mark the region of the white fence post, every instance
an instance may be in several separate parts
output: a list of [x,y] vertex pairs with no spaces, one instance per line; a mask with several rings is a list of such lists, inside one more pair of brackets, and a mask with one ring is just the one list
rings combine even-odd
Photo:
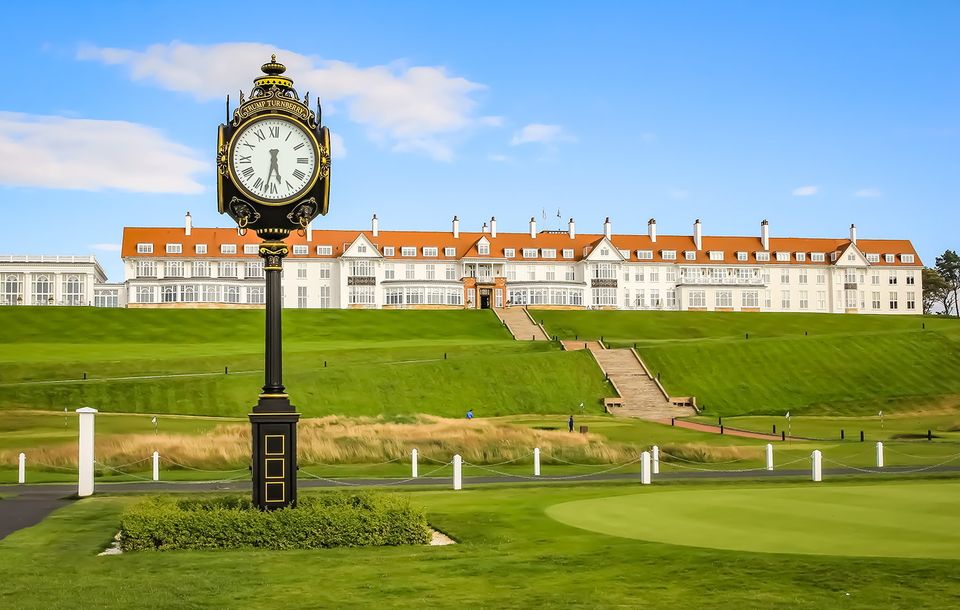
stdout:
[[822,481],[822,454],[820,450],[814,450],[812,453],[812,481],[817,482]]
[[418,478],[418,451],[415,447],[411,452],[411,478]]
[[641,484],[648,485],[651,483],[651,457],[650,452],[644,451],[641,455]]
[[25,464],[26,458],[25,454],[21,452],[18,457],[18,484],[25,484]]
[[766,470],[771,471],[774,469],[773,454],[773,446],[769,442],[766,446],[765,454],[766,460]]
[[884,468],[884,448],[882,442],[876,442],[876,464],[877,468]]
[[652,474],[659,474],[660,470],[660,460],[659,453],[660,455],[659,447],[655,444],[652,448]]
[[534,476],[540,476],[541,472],[540,465],[540,450],[538,447],[534,449]]
[[462,490],[462,457],[457,453],[453,458],[453,490]]
[[152,456],[153,476],[153,481],[159,481],[159,453],[156,451],[154,451]]
[[78,497],[86,497],[94,494],[94,445],[96,409],[86,407],[75,410],[79,416],[78,493]]

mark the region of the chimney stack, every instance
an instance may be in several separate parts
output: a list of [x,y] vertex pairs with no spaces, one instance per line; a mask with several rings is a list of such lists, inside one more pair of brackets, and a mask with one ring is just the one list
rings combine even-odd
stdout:
[[761,241],[762,247],[764,251],[769,251],[769,223],[765,218],[761,223]]
[[459,224],[460,222],[457,216],[454,216],[452,223],[452,227],[453,237],[458,240],[459,237]]
[[371,229],[373,237],[378,237],[379,233],[379,222],[376,214],[373,214],[371,222]]
[[192,230],[192,218],[190,212],[188,211],[185,216],[185,235],[190,237]]
[[651,218],[648,222],[648,235],[652,243],[656,243],[657,239],[657,226],[655,218]]
[[858,243],[857,242],[857,230],[855,224],[851,224],[850,227],[850,241],[854,244]]
[[536,238],[537,231],[536,222],[534,217],[532,217],[531,216],[529,228],[530,226],[530,234],[531,238]]
[[702,250],[702,227],[700,219],[696,219],[694,225],[694,229],[693,238],[695,246],[697,251]]
[[570,239],[575,239],[576,235],[575,224],[573,217],[569,219],[568,230]]
[[491,216],[490,227],[491,238],[495,238],[497,237],[497,233],[496,218]]
[[484,234],[488,234],[489,232],[489,228],[487,224],[488,223],[483,223],[481,230],[482,233]]
[[607,238],[610,239],[612,235],[612,226],[609,217],[606,217],[603,227],[604,227],[604,233]]
[[306,240],[308,243],[313,241],[312,240],[312,221],[307,225],[306,230]]

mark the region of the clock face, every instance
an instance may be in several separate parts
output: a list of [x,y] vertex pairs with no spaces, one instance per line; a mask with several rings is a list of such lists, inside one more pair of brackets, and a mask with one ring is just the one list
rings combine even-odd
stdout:
[[304,128],[294,122],[278,118],[263,118],[245,126],[234,136],[230,159],[231,167],[238,186],[254,199],[277,204],[293,199],[308,189],[313,183],[317,170],[317,153],[313,139]]

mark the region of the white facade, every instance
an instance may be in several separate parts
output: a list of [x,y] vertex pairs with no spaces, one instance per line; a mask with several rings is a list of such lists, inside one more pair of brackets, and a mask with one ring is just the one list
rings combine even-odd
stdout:
[[[712,237],[703,235],[698,221],[691,236],[660,236],[652,219],[646,235],[614,235],[608,218],[601,234],[576,234],[572,219],[568,232],[537,232],[534,220],[528,233],[497,233],[495,218],[478,233],[461,232],[456,218],[451,232],[383,232],[375,218],[371,231],[308,231],[306,236],[288,238],[291,254],[284,260],[283,303],[287,308],[473,308],[518,305],[618,309],[916,314],[922,313],[921,261],[908,240],[857,240],[854,227],[848,239],[771,238],[765,221],[758,237]],[[263,272],[255,236],[241,237],[229,229],[163,229],[125,229],[123,252],[126,296],[131,306],[261,306],[264,300]]]
[[55,306],[95,306],[116,307],[125,306],[124,292],[120,284],[106,284],[106,275],[94,256],[4,255],[0,255],[0,305]]

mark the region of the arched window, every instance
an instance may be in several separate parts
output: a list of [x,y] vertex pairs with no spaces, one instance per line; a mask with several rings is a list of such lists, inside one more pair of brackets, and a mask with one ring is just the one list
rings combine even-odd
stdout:
[[79,275],[66,275],[63,280],[63,302],[67,305],[79,306],[84,304],[84,292],[83,283]]
[[35,305],[47,305],[52,304],[54,286],[50,276],[44,274],[35,276],[33,279],[32,302]]
[[8,274],[3,277],[0,294],[0,304],[9,305],[13,305],[22,304],[23,300],[22,287],[22,277],[18,274]]

